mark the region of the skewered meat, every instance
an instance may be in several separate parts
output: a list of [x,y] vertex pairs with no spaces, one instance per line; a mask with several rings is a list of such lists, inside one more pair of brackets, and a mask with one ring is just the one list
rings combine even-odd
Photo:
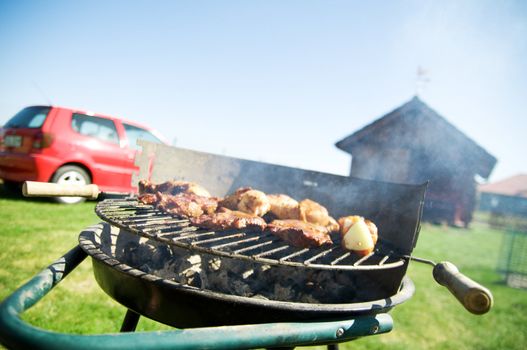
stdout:
[[206,215],[202,215],[198,217],[194,217],[190,218],[191,223],[199,227],[215,230],[236,229],[255,229],[261,231],[266,227],[266,222],[261,217],[254,215],[238,211],[234,211],[223,207],[218,209],[217,212]]
[[266,230],[279,237],[290,244],[296,247],[308,248],[309,247],[317,247],[326,244],[331,244],[333,243],[329,234],[328,230],[324,227],[299,220],[290,219],[288,220],[275,220],[268,224]]
[[139,192],[140,196],[142,194],[149,193],[154,194],[158,192],[164,193],[172,195],[176,195],[180,193],[190,193],[201,196],[206,197],[211,197],[210,193],[206,189],[199,185],[195,183],[183,181],[175,181],[173,180],[164,182],[159,184],[155,184],[147,180],[141,180],[138,185]]
[[370,254],[373,250],[378,238],[378,229],[374,223],[360,216],[348,216],[339,218],[338,222],[340,226],[340,231],[342,239],[342,246],[346,249],[351,250],[362,256]]
[[278,219],[299,219],[299,202],[285,194],[268,194],[267,197],[270,203],[270,212]]
[[231,210],[238,210],[247,213],[259,216],[263,216],[270,210],[271,206],[266,194],[260,191],[248,187],[244,187],[237,190],[232,194],[226,197],[217,204],[221,207],[224,207]]

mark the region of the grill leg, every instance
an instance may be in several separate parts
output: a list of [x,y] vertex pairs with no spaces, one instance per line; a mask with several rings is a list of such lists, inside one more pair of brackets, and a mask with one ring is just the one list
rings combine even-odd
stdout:
[[337,344],[329,344],[328,346],[327,344],[327,349],[330,350],[337,350],[339,349],[339,345]]
[[128,309],[124,319],[121,327],[120,332],[134,332],[138,323],[140,316],[139,314],[129,309]]

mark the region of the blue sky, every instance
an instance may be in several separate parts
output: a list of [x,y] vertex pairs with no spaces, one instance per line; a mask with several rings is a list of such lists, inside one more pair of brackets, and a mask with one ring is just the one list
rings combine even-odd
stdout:
[[417,66],[427,69],[428,82],[419,94],[425,102],[499,160],[489,180],[495,181],[527,170],[527,2],[521,1],[163,1],[0,1],[0,125],[26,105],[51,103],[119,116],[149,124],[182,147],[345,175],[349,172],[350,157],[335,147],[334,143],[411,99],[415,92]]

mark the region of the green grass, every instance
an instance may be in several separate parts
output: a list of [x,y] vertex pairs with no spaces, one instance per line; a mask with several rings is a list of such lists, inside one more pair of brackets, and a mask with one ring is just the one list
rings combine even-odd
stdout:
[[[473,228],[467,230],[427,225],[423,225],[414,255],[438,261],[450,261],[456,264],[462,272],[488,287],[493,292],[495,305],[487,315],[477,316],[468,313],[448,291],[433,281],[431,266],[412,262],[408,274],[416,286],[416,293],[411,299],[391,312],[394,322],[394,330],[387,334],[364,338],[341,345],[341,349],[521,349],[527,348],[527,291],[508,287],[502,283],[502,278],[496,271],[501,243],[504,233],[481,224],[475,224]],[[95,203],[91,202],[71,206],[59,205],[43,200],[30,200],[6,196],[0,192],[0,231],[0,301],[50,263],[76,245],[79,232],[86,227],[99,221],[93,211]],[[92,276],[91,263],[88,258],[37,305],[24,314],[24,319],[35,326],[60,332],[82,334],[110,333],[118,331],[126,310],[101,291]],[[143,331],[169,329],[165,326],[142,318],[137,330]]]
[[[95,202],[88,202],[76,205],[62,205],[43,200],[31,200],[14,197],[7,197],[0,191],[0,213],[0,301],[52,262],[77,245],[79,233],[85,228],[100,221],[94,213]],[[22,315],[24,319],[35,326],[64,333],[91,334],[115,332],[119,330],[126,309],[115,302],[100,289],[93,277],[90,259],[86,259],[74,271],[38,304]],[[143,318],[138,325],[138,330],[154,330],[171,328]]]
[[416,286],[416,293],[408,302],[390,312],[394,320],[394,330],[389,334],[361,339],[350,344],[349,349],[379,349],[383,348],[398,349],[525,349],[527,345],[527,291],[508,287],[502,283],[502,277],[496,272],[503,233],[477,224],[469,230],[424,225],[413,255],[439,261],[449,261],[455,263],[463,273],[490,289],[494,297],[494,306],[489,313],[481,316],[475,316],[466,311],[456,299],[443,287],[434,282],[431,272],[433,267],[413,262],[410,266],[408,274]]

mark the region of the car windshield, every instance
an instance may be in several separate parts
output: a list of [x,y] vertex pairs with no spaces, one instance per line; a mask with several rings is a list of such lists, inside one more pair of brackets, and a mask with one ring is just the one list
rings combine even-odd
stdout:
[[7,122],[4,127],[7,128],[40,128],[43,124],[50,110],[50,107],[36,106],[25,108],[18,113]]
[[156,143],[162,143],[162,141],[150,132],[142,128],[123,123],[130,148],[134,149],[138,149],[137,140],[142,139]]

